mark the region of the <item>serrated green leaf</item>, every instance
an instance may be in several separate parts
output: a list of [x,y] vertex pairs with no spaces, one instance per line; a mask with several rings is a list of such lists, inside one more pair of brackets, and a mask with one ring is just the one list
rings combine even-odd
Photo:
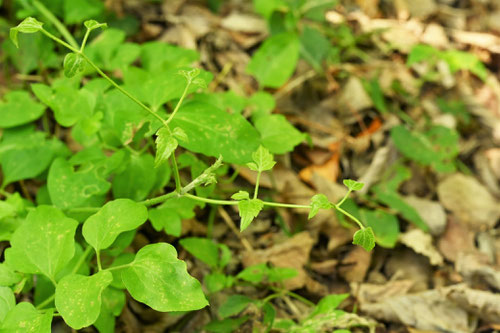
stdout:
[[211,105],[198,102],[190,102],[181,107],[177,114],[171,121],[172,127],[179,127],[183,129],[189,138],[188,142],[179,142],[180,146],[192,151],[215,157],[222,155],[225,162],[230,163],[244,164],[251,160],[251,152],[255,151],[259,145],[259,134],[245,118],[238,114],[230,114]]
[[[75,244],[74,237],[78,222],[65,216],[59,209],[53,207],[41,205],[29,213],[25,221],[14,233],[11,240],[12,249],[16,252],[24,253],[25,258],[40,271],[54,281],[57,273],[70,261],[74,254],[75,248]],[[24,258],[18,258],[18,260],[23,260]]]
[[219,307],[218,312],[219,316],[223,319],[227,318],[231,316],[236,315],[243,311],[250,303],[254,303],[252,299],[244,295],[232,295]]
[[241,191],[241,190],[231,196],[232,199],[237,200],[241,200],[250,199],[249,194],[247,191]]
[[177,258],[177,253],[174,247],[165,243],[157,243],[148,245],[139,250],[134,260],[129,267],[124,269],[121,274],[123,282],[132,297],[158,311],[164,312],[175,311],[188,311],[197,310],[205,307],[208,303],[202,291],[200,283],[195,279],[189,275],[186,269],[186,263]]
[[39,118],[45,112],[45,107],[41,104],[34,101],[28,92],[20,90],[21,91],[11,91],[4,95],[3,100],[5,101],[0,101],[0,128],[9,128],[29,123]]
[[61,279],[56,287],[55,300],[55,304],[58,311],[68,325],[74,329],[78,329],[89,326],[95,322],[99,316],[102,300],[101,295],[104,289],[112,282],[113,278],[111,272],[107,271],[101,271],[93,275],[87,276],[76,274],[68,275]]
[[357,231],[354,235],[353,240],[353,244],[358,245],[362,247],[367,251],[371,251],[375,246],[375,236],[371,227],[366,227],[368,228],[361,229]]
[[206,238],[192,237],[187,238],[182,238],[179,242],[187,251],[195,257],[208,265],[212,268],[217,268],[219,261],[219,249],[218,245],[211,240]]
[[155,167],[157,167],[164,163],[168,161],[168,159],[178,146],[178,142],[175,138],[169,131],[166,127],[162,127],[157,133],[156,144],[156,148]]
[[354,180],[349,179],[345,179],[344,178],[343,183],[346,187],[352,191],[357,191],[362,189],[364,185],[364,183],[361,183]]
[[17,26],[13,28],[10,29],[10,38],[14,44],[18,47],[18,34],[19,32],[26,33],[35,33],[39,31],[42,27],[43,23],[42,23],[31,17],[29,17],[24,20]]
[[84,26],[89,30],[92,30],[100,28],[107,28],[107,24],[105,23],[100,23],[94,20],[88,20],[84,22]]
[[248,163],[247,165],[251,170],[255,171],[260,172],[272,169],[276,163],[273,159],[273,155],[269,153],[269,150],[265,148],[261,145],[256,151],[252,153],[252,158],[255,163]]
[[53,316],[53,310],[49,309],[42,312],[38,311],[31,303],[25,302],[21,302],[8,312],[4,320],[0,324],[0,331],[3,332],[29,333],[33,332],[40,333],[51,333],[51,324]]
[[176,138],[181,140],[184,141],[188,141],[188,137],[184,130],[182,128],[178,127],[177,127],[173,129],[172,133]]
[[284,84],[294,72],[299,56],[300,42],[296,34],[292,33],[282,33],[268,38],[254,54],[248,65],[247,70],[250,74],[254,75],[261,85],[265,87],[278,88]]
[[84,222],[82,232],[85,239],[94,249],[99,250],[109,247],[120,233],[138,228],[141,225],[147,220],[148,214],[145,206],[128,199],[117,199],[107,203],[95,214],[91,216]]
[[248,200],[242,200],[238,202],[239,214],[241,218],[240,227],[240,231],[244,231],[248,227],[255,217],[259,214],[263,207],[263,202],[258,199],[252,199]]
[[7,314],[11,309],[15,307],[16,303],[16,299],[14,294],[12,290],[8,287],[0,286],[0,322],[2,322]]
[[76,75],[82,73],[85,69],[86,62],[84,58],[79,54],[73,53],[68,53],[65,57],[63,62],[64,74],[67,78],[71,78]]
[[319,211],[321,209],[330,209],[334,206],[333,205],[324,194],[315,194],[311,199],[311,206],[308,218],[309,219],[313,218]]

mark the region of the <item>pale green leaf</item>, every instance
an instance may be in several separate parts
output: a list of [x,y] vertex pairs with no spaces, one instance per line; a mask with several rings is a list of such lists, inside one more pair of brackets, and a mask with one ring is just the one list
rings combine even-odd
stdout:
[[91,276],[85,276],[77,274],[68,275],[61,279],[56,287],[55,300],[55,304],[58,311],[68,325],[74,329],[78,329],[89,326],[95,322],[99,316],[101,308],[101,295],[104,289],[111,283],[113,278],[111,272],[107,271],[101,271]]
[[75,242],[74,237],[78,222],[65,216],[60,210],[54,207],[46,206],[41,205],[29,213],[25,221],[15,232],[12,237],[11,242],[12,247],[15,251],[24,253],[25,257],[42,273],[54,280],[57,273],[70,261],[74,254],[75,248]]
[[258,199],[252,199],[248,200],[242,200],[238,202],[239,214],[241,218],[240,227],[240,231],[244,231],[250,224],[263,208],[263,202]]
[[11,309],[15,307],[16,303],[16,299],[14,294],[12,290],[8,287],[0,286],[0,321],[1,323],[4,319],[6,315]]
[[8,312],[5,318],[0,325],[0,332],[11,333],[51,333],[51,324],[53,316],[53,310],[51,309],[40,312],[30,303],[26,302],[21,302]]
[[25,19],[15,27],[10,29],[10,38],[14,44],[18,47],[18,32],[27,33],[35,33],[42,29],[42,25],[44,24],[31,17],[29,17]]
[[361,229],[357,231],[354,235],[353,240],[353,244],[358,245],[362,247],[367,251],[371,251],[375,246],[375,236],[371,227],[366,227],[368,228]]
[[84,26],[89,30],[92,30],[100,28],[107,28],[107,24],[105,23],[100,23],[94,20],[88,20],[84,22]]
[[265,87],[278,88],[284,84],[294,72],[299,56],[300,43],[296,34],[286,32],[271,37],[265,40],[261,47],[256,51],[248,65],[247,70],[250,74],[254,75],[261,85]]
[[265,148],[261,145],[256,151],[252,153],[252,158],[254,162],[255,163],[248,163],[247,165],[251,170],[255,171],[260,172],[272,169],[276,163],[273,158],[273,155],[269,153],[269,150]]
[[109,247],[120,233],[138,228],[141,225],[147,220],[148,214],[145,206],[128,199],[117,199],[107,203],[95,214],[91,216],[84,222],[82,232],[85,239],[94,249],[99,250]]
[[251,160],[251,152],[255,151],[259,145],[259,134],[245,118],[238,114],[230,114],[211,105],[197,102],[191,102],[182,107],[171,121],[172,127],[179,127],[183,129],[190,140],[178,143],[183,147],[192,151],[215,157],[222,155],[225,162],[230,163],[244,164]]
[[208,303],[202,291],[200,283],[194,278],[189,275],[186,268],[186,263],[177,258],[177,253],[174,247],[165,243],[158,243],[145,246],[137,253],[135,258],[128,268],[124,269],[121,274],[123,282],[129,292],[133,298],[149,306],[155,310],[163,312],[176,311],[188,311],[197,310],[205,307]]
[[39,103],[35,102],[28,92],[20,90],[21,91],[11,91],[4,95],[3,100],[5,101],[0,101],[0,128],[9,128],[29,123],[41,117],[45,110],[45,106]]
[[344,178],[343,183],[349,190],[353,191],[357,191],[362,189],[364,185],[364,183],[361,183],[354,180],[349,179],[345,179]]
[[163,127],[155,134],[157,135],[156,142],[156,148],[155,167],[157,167],[164,163],[168,161],[168,159],[178,146],[178,142],[174,136],[170,132],[168,128]]
[[231,196],[232,199],[237,200],[241,200],[250,199],[249,194],[247,191],[241,191],[241,190]]
[[184,130],[182,128],[178,127],[177,127],[173,129],[172,133],[176,138],[181,140],[184,141],[188,141],[188,137]]
[[330,209],[334,206],[333,205],[324,194],[315,194],[311,199],[311,206],[308,218],[309,219],[313,218],[319,211],[321,209]]
[[67,78],[71,78],[76,75],[82,73],[85,69],[86,62],[84,58],[79,54],[73,53],[68,53],[65,57],[63,62],[64,74]]

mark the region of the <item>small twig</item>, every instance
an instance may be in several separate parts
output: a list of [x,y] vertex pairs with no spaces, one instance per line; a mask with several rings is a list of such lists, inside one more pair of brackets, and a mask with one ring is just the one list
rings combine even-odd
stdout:
[[238,229],[229,215],[223,208],[222,206],[218,206],[218,211],[224,221],[228,226],[236,235],[240,240],[242,244],[247,251],[252,252],[254,251],[253,248],[249,242],[241,233]]

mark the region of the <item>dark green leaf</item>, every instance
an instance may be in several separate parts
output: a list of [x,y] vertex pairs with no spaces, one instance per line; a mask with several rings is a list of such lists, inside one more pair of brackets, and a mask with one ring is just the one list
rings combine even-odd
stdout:
[[218,245],[211,240],[206,238],[190,237],[188,238],[182,238],[179,242],[185,249],[195,257],[208,265],[212,268],[217,268],[219,261],[219,249]]
[[277,88],[283,85],[289,78],[295,70],[299,55],[300,43],[298,37],[293,33],[283,33],[273,36],[266,40],[258,50],[254,54],[247,68],[248,72],[256,77],[260,84],[265,87]]
[[232,163],[243,164],[251,160],[251,153],[255,151],[259,145],[259,134],[250,124],[245,118],[237,114],[230,114],[216,108],[211,105],[197,102],[191,102],[181,108],[171,122],[173,128],[178,127],[183,129],[190,140],[179,142],[181,146],[195,152],[202,153],[208,156],[219,157],[221,154],[225,162]]
[[244,295],[231,295],[226,301],[226,302],[221,305],[218,310],[219,316],[223,319],[238,314],[246,308],[249,304],[253,302],[252,299]]
[[396,216],[385,212],[381,210],[369,210],[363,209],[360,213],[365,224],[373,229],[375,236],[376,241],[378,245],[384,247],[389,248],[393,248],[396,244],[400,233],[399,228],[399,222]]

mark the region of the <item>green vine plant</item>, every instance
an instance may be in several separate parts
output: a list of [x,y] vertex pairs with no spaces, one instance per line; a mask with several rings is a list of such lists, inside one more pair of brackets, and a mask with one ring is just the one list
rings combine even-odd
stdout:
[[[180,142],[193,140],[181,126],[175,126],[175,118],[191,87],[205,87],[205,81],[201,78],[199,69],[181,70],[177,72],[187,80],[181,96],[172,112],[165,118],[154,107],[149,107],[112,79],[84,53],[91,32],[96,29],[105,28],[106,24],[91,20],[84,23],[86,31],[80,46],[76,48],[74,40],[66,33],[61,33],[68,41],[62,40],[43,28],[43,24],[30,16],[10,30],[10,39],[18,46],[18,33],[30,34],[39,32],[71,51],[64,57],[64,75],[70,77],[84,73],[88,65],[110,84],[159,122],[155,137],[156,155],[153,163],[158,169],[170,162],[175,182],[175,190],[159,196],[140,201],[122,198],[109,201],[101,207],[70,207],[65,209],[47,205],[40,205],[30,210],[24,222],[15,230],[10,240],[11,247],[5,251],[5,262],[0,265],[0,276],[7,277],[15,292],[19,293],[25,288],[30,288],[31,276],[36,274],[39,278],[37,283],[46,283],[53,292],[35,306],[27,302],[15,303],[14,294],[10,287],[0,287],[0,294],[5,302],[0,308],[0,331],[17,331],[24,325],[24,331],[49,332],[53,316],[61,316],[70,327],[78,329],[92,325],[101,326],[103,315],[118,316],[125,301],[125,296],[121,289],[126,289],[134,299],[162,312],[198,310],[207,306],[208,302],[199,282],[188,274],[185,262],[178,259],[176,249],[168,243],[149,244],[141,248],[132,258],[120,255],[124,247],[115,244],[130,244],[126,241],[148,218],[148,208],[175,199],[187,198],[202,203],[237,206],[241,217],[240,230],[244,231],[265,207],[277,207],[309,209],[309,219],[315,216],[320,209],[333,209],[345,214],[361,228],[354,234],[353,243],[361,246],[368,251],[375,247],[375,237],[372,229],[363,225],[359,220],[341,207],[350,193],[361,189],[364,184],[351,180],[343,180],[348,189],[344,198],[337,203],[331,203],[324,194],[318,194],[312,197],[309,205],[301,205],[266,201],[259,199],[259,184],[262,173],[271,170],[276,163],[268,149],[261,146],[252,154],[252,161],[246,165],[258,174],[252,195],[246,191],[240,191],[232,195],[230,200],[221,200],[193,194],[200,187],[216,183],[217,170],[222,166],[222,156],[187,184],[182,184],[175,152]],[[70,218],[71,214],[87,214],[80,232],[85,242],[75,241],[80,238],[77,220]],[[117,258],[110,264],[105,263],[101,257],[103,251]],[[2,194],[13,200],[15,196],[2,189]],[[64,167],[61,161],[56,159],[57,167]]]

